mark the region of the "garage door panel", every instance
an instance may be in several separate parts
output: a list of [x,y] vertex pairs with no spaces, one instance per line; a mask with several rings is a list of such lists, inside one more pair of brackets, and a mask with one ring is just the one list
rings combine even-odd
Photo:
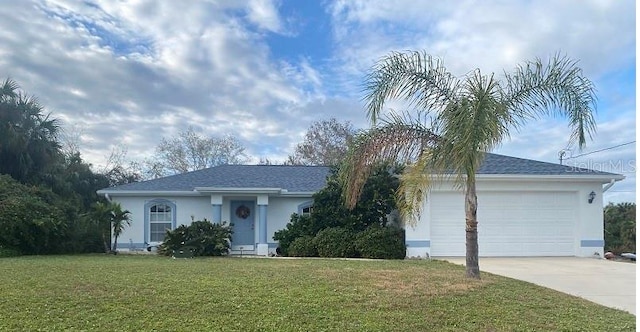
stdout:
[[[480,256],[570,256],[575,254],[575,224],[577,219],[576,204],[576,193],[570,192],[478,192],[478,224]],[[461,256],[465,254],[464,201],[462,193],[434,193],[431,198],[430,212],[431,228],[431,252],[433,256]]]
[[454,193],[434,193],[431,195],[430,210],[425,212],[430,213],[430,220],[439,220],[439,222],[431,224],[431,254],[437,256],[441,253],[445,253],[449,256],[465,256],[465,251],[464,198],[460,192]]

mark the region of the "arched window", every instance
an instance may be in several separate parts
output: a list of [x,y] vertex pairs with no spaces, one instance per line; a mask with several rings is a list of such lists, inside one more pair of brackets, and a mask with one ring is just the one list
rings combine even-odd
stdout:
[[175,204],[165,200],[155,200],[145,204],[145,213],[148,227],[145,230],[147,241],[150,243],[159,242],[163,242],[166,234],[166,231],[175,228],[175,216],[176,218]]

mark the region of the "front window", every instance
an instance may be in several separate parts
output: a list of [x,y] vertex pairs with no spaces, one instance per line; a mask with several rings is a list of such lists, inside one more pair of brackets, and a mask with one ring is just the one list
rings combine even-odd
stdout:
[[313,206],[312,205],[308,205],[310,206],[303,207],[301,211],[301,215],[306,216],[310,216],[313,210]]
[[170,206],[165,204],[157,204],[150,207],[149,215],[150,231],[150,242],[163,242],[167,230],[171,230],[173,222],[172,218],[173,214]]
[[310,216],[313,211],[313,201],[311,200],[304,202],[299,205],[298,206],[298,214],[302,216]]

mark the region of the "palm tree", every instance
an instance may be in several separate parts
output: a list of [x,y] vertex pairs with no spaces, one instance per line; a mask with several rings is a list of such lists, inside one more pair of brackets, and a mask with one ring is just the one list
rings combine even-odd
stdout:
[[112,232],[114,239],[114,243],[112,252],[115,254],[117,253],[117,242],[118,238],[122,233],[125,227],[131,225],[130,212],[127,210],[122,210],[121,204],[117,203],[110,202],[111,210],[111,220]]
[[109,253],[111,251],[110,244],[110,239],[108,242],[107,238],[110,237],[108,233],[110,233],[111,225],[110,226],[111,218],[111,213],[110,204],[99,201],[91,205],[91,210],[89,213],[89,217],[97,224],[101,234],[105,251],[105,253]]
[[37,178],[50,176],[48,169],[56,158],[62,158],[60,147],[57,138],[60,127],[58,120],[44,114],[44,109],[34,97],[29,97],[20,92],[18,84],[11,79],[7,79],[0,84],[0,173],[5,173],[22,182],[33,181]]
[[92,205],[92,209],[90,213],[91,218],[98,224],[101,230],[106,228],[106,233],[111,232],[114,239],[114,243],[112,248],[109,248],[109,243],[107,239],[108,234],[102,233],[106,254],[110,251],[115,254],[117,249],[117,240],[126,226],[130,226],[131,221],[130,216],[130,211],[126,210],[122,210],[120,203],[110,202],[97,202]]
[[[476,172],[482,163],[486,152],[490,152],[510,135],[510,131],[522,127],[526,121],[544,116],[560,116],[568,118],[571,132],[570,141],[577,141],[581,149],[595,131],[594,113],[596,102],[593,84],[583,74],[576,61],[557,54],[546,63],[538,59],[517,66],[512,73],[505,72],[501,81],[492,74],[484,76],[478,68],[459,78],[446,70],[442,61],[422,52],[393,52],[376,63],[367,77],[365,86],[367,114],[372,123],[372,129],[357,138],[346,161],[343,175],[346,205],[354,206],[367,176],[378,161],[396,160],[410,164],[403,175],[399,192],[401,211],[409,223],[418,219],[421,205],[434,180],[440,181],[454,177],[454,183],[465,193],[466,245],[466,273],[468,277],[479,279],[477,219]],[[392,111],[383,116],[383,107],[388,99],[402,99],[415,111],[399,113]]]

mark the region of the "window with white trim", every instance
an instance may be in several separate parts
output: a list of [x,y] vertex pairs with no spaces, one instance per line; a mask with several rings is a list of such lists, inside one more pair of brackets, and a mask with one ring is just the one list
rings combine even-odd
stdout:
[[313,210],[313,206],[312,205],[308,205],[310,206],[303,207],[301,211],[301,215],[306,216],[310,216]]
[[313,201],[308,201],[298,205],[298,214],[302,216],[310,216],[313,211]]
[[159,203],[161,204],[155,204],[150,207],[149,214],[149,221],[150,229],[149,227],[150,242],[163,242],[167,230],[171,230],[173,222],[173,215],[171,206],[165,204]]

